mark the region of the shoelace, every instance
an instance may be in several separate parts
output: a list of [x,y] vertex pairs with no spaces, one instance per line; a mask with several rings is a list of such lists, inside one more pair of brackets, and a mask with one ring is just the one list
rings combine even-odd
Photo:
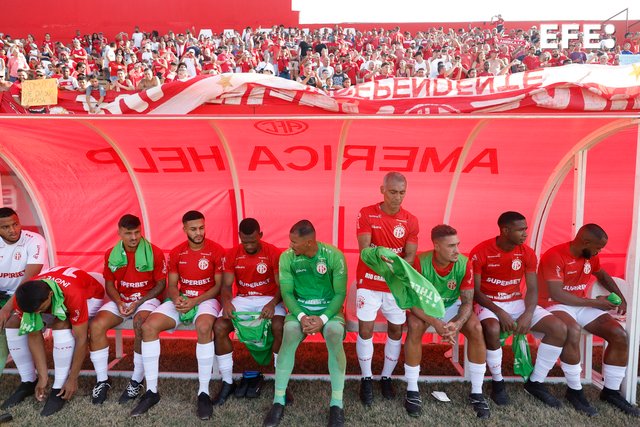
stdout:
[[141,385],[142,384],[139,384],[136,386],[135,387],[131,381],[127,386],[126,390],[128,395],[131,397],[136,397],[139,392]]
[[92,391],[92,397],[96,398],[99,396],[103,389],[104,389],[109,386],[108,383],[102,383],[100,384],[95,386]]

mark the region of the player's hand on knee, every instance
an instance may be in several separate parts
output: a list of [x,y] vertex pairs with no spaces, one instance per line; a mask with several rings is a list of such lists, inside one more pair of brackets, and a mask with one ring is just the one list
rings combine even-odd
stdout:
[[515,330],[515,323],[511,316],[503,310],[499,310],[496,314],[499,320],[501,331],[503,331],[510,332]]
[[517,319],[515,328],[514,333],[516,334],[523,335],[528,333],[531,327],[532,317],[532,313],[525,312]]
[[228,303],[223,304],[223,318],[229,320],[235,318],[234,311],[235,313],[236,309],[235,306],[230,302],[226,302]]
[[608,300],[606,296],[601,295],[592,300],[593,301],[592,306],[592,307],[607,311],[611,310],[618,309],[618,306],[615,305]]

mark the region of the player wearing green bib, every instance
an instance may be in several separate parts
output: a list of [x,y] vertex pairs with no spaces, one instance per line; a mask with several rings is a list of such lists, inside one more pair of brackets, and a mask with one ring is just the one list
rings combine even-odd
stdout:
[[314,226],[307,220],[301,220],[293,226],[290,232],[290,249],[281,254],[279,266],[279,277],[281,294],[289,313],[285,319],[284,331],[277,364],[273,405],[264,421],[263,426],[277,426],[280,422],[284,412],[286,388],[294,365],[296,349],[307,335],[312,335],[319,332],[324,336],[328,351],[328,362],[332,392],[330,405],[329,426],[344,426],[343,404],[342,400],[345,376],[346,364],[343,342],[345,331],[344,327],[343,306],[346,295],[347,269],[344,256],[337,248],[316,240]]
[[480,322],[472,311],[474,285],[471,264],[466,256],[460,254],[458,248],[460,241],[454,228],[447,225],[438,225],[431,230],[431,238],[434,246],[433,250],[419,254],[414,263],[415,269],[433,284],[442,298],[446,311],[442,318],[434,318],[414,307],[407,317],[408,331],[404,349],[405,357],[405,375],[407,382],[407,394],[405,400],[405,407],[409,415],[417,417],[421,411],[421,401],[417,382],[420,374],[420,363],[422,356],[422,337],[429,325],[433,326],[440,335],[448,341],[453,342],[459,333],[463,334],[467,340],[469,361],[468,365],[469,375],[472,387],[470,397],[470,402],[479,418],[489,418],[490,414],[489,407],[482,393],[482,384],[486,367],[486,348]]

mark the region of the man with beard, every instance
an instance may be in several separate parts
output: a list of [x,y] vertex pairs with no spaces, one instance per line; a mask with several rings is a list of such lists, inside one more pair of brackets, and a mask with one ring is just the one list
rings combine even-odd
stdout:
[[[276,366],[278,353],[282,339],[282,333],[286,312],[282,303],[279,285],[279,262],[281,251],[271,244],[261,240],[263,235],[258,221],[252,218],[246,218],[239,223],[240,244],[229,250],[225,256],[221,296],[223,311],[215,326],[215,337],[216,357],[222,379],[222,386],[214,402],[215,406],[223,404],[234,390],[236,397],[258,397],[263,379],[262,373],[251,378],[243,377],[239,387],[235,389],[232,378],[233,368],[233,345],[229,335],[234,329],[231,319],[235,317],[235,312],[260,312],[261,319],[272,319],[271,326],[274,339],[272,347],[274,368]],[[236,284],[237,296],[233,296],[234,280]]]
[[197,400],[197,417],[204,420],[211,418],[212,407],[209,395],[209,384],[212,373],[214,350],[214,344],[212,340],[212,330],[221,307],[216,297],[220,291],[224,251],[221,246],[205,237],[205,224],[204,215],[197,211],[189,211],[182,216],[183,229],[187,237],[187,241],[180,244],[170,252],[168,267],[168,299],[147,318],[142,326],[142,355],[147,391],[130,415],[135,417],[145,413],[160,400],[157,388],[160,352],[160,343],[159,334],[164,331],[175,329],[179,323],[194,323],[197,334],[196,356],[198,364],[199,389]]
[[[479,244],[471,251],[475,288],[474,297],[476,304],[476,313],[482,325],[487,349],[486,363],[492,376],[492,385],[491,398],[497,405],[505,405],[509,403],[502,374],[502,350],[499,337],[501,332],[512,332],[517,335],[532,332],[543,338],[538,350],[535,367],[524,387],[527,392],[549,406],[557,408],[561,406],[561,402],[552,395],[543,384],[549,372],[553,367],[561,352],[567,336],[566,328],[560,320],[536,304],[538,300],[538,289],[536,273],[537,260],[534,252],[526,243],[528,226],[525,217],[518,212],[508,211],[500,215],[498,222],[500,234]],[[583,407],[584,412],[595,410],[587,402]],[[521,287],[523,277],[526,282],[526,287]],[[575,398],[584,400],[580,392]],[[526,289],[526,293],[523,297],[522,289]]]
[[[603,365],[604,387],[600,395],[600,399],[616,407],[627,414],[640,417],[640,409],[628,403],[621,395],[619,391],[621,383],[625,375],[628,352],[628,341],[626,331],[607,311],[616,309],[621,315],[626,312],[627,302],[616,284],[605,270],[601,268],[598,255],[607,243],[608,237],[606,233],[599,225],[591,223],[581,227],[573,240],[549,249],[541,258],[538,273],[540,286],[539,303],[565,323],[568,331],[567,339],[560,357],[568,386],[567,397],[571,394],[581,391],[580,372],[581,374],[579,343],[582,328],[596,336],[603,338],[608,344],[605,351]],[[594,299],[588,297],[588,288],[593,274],[601,285],[610,292],[618,296],[621,301],[619,305],[615,305],[606,296],[600,296]]]

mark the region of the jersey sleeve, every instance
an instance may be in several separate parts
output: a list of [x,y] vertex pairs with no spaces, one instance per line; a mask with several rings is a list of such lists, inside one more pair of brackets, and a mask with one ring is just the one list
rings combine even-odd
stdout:
[[221,274],[223,271],[224,267],[225,251],[223,247],[217,244],[215,252],[214,250],[213,253],[213,259],[215,267],[214,270],[214,274]]
[[542,257],[539,268],[540,274],[543,279],[547,281],[557,281],[564,282],[564,261],[561,255],[556,251],[548,252]]
[[[168,272],[178,274],[178,273],[179,252],[178,248],[174,248],[170,253],[168,259]],[[154,262],[155,264],[155,260],[154,258]]]
[[534,251],[530,248],[526,246],[525,267],[525,273],[536,273],[537,269],[537,258]]
[[466,264],[465,274],[462,280],[460,288],[461,291],[466,290],[473,290],[474,288],[473,269],[472,262],[468,261]]
[[107,281],[111,281],[115,282],[115,277],[113,273],[109,267],[108,258],[109,260],[109,255],[111,251],[111,249],[105,253],[104,261],[103,276],[106,282]]
[[419,225],[417,217],[411,215],[408,225],[408,234],[407,238],[406,243],[410,243],[417,244],[418,242]]
[[599,272],[601,270],[600,259],[599,261],[599,256],[595,256],[590,259],[590,263],[592,268],[592,274],[595,273]]
[[280,257],[279,264],[279,276],[281,295],[285,305],[291,314],[293,314],[296,318],[303,311],[294,295],[294,279],[291,273],[291,264],[293,257],[293,251],[289,250],[283,253]]
[[364,208],[359,211],[356,225],[357,235],[367,234],[371,234],[371,225],[369,222],[368,216]]
[[282,254],[282,251],[275,247],[276,246],[271,246],[271,252],[270,257],[274,273],[274,275],[279,275],[279,261]]
[[31,264],[35,264],[47,266],[48,264],[47,259],[48,259],[46,243],[43,237],[37,234],[34,234],[27,247],[27,265]]
[[422,267],[421,263],[423,256],[422,254],[418,254],[414,259],[412,267],[419,273],[422,274]]
[[154,284],[163,279],[166,279],[167,271],[167,267],[165,257],[161,250],[153,245],[154,266],[153,275]]
[[344,255],[338,249],[331,249],[331,256],[328,260],[330,264],[329,268],[332,270],[332,281],[334,292],[334,296],[323,313],[330,319],[343,310],[344,302],[346,297],[347,273],[346,261]]
[[222,262],[222,271],[225,273],[234,273],[234,263],[236,251],[235,247],[226,251],[226,252],[223,257]]
[[64,303],[68,314],[69,320],[72,325],[79,325],[84,323],[88,321],[88,315],[87,300],[84,295],[80,292],[70,292],[69,294],[64,296]]
[[470,258],[474,274],[481,274],[483,268],[486,260],[483,253],[482,254],[482,250],[481,245],[477,246],[471,251]]

